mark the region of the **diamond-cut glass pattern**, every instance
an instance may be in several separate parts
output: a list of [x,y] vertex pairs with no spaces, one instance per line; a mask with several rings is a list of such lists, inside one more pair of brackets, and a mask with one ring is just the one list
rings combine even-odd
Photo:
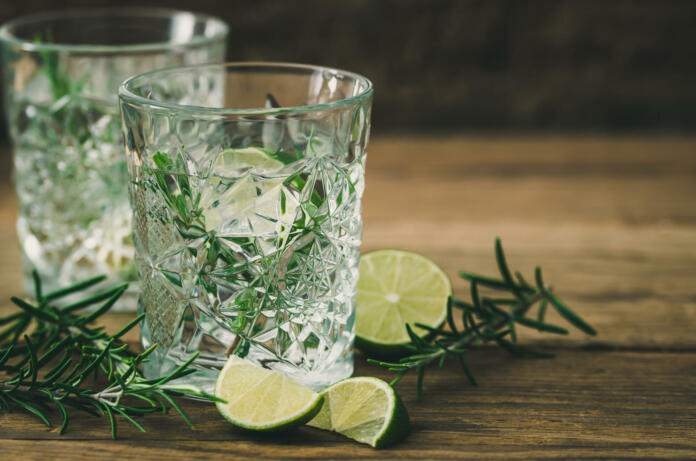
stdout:
[[[191,119],[187,121],[171,116],[123,105],[124,122],[129,136],[128,153],[138,271],[144,291],[139,302],[147,317],[142,336],[145,345],[155,342],[160,344],[149,365],[152,374],[163,372],[187,359],[193,351],[201,353],[194,365],[203,370],[220,366],[231,351],[291,375],[311,385],[325,384],[352,372],[352,345],[354,333],[354,303],[362,226],[360,202],[364,186],[365,147],[369,129],[369,101],[324,116],[319,120],[277,120],[239,121]],[[195,101],[196,88],[215,88],[215,77],[201,84],[202,75],[195,87],[187,88],[187,102]],[[192,147],[180,141],[196,132]],[[157,90],[167,92],[167,84]],[[202,96],[209,103],[210,93]]]

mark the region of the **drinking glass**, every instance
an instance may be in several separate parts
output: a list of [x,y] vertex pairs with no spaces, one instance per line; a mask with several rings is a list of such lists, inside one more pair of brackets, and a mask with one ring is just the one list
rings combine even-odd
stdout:
[[143,347],[159,344],[144,366],[146,375],[157,376],[169,373],[196,353],[196,373],[185,379],[204,390],[211,390],[216,376],[229,353],[245,357],[271,369],[279,370],[315,389],[352,375],[356,287],[362,226],[361,204],[373,89],[371,83],[361,75],[329,68],[282,63],[232,63],[160,70],[129,78],[119,89],[125,134],[137,269],[141,285],[139,310],[146,315],[140,331]]
[[[14,148],[14,177],[19,204],[17,228],[22,251],[25,292],[33,294],[32,269],[38,270],[46,292],[100,274],[108,274],[112,283],[135,281],[133,250],[127,192],[127,174],[117,96],[118,86],[126,77],[149,70],[170,66],[224,61],[227,26],[217,18],[180,11],[161,9],[120,8],[116,9],[76,10],[32,15],[11,21],[0,28],[0,43],[2,47],[7,119]],[[115,308],[135,310],[137,288],[133,285]]]

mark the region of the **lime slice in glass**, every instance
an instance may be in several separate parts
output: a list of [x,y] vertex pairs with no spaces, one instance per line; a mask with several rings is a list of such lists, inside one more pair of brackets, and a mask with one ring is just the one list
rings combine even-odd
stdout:
[[271,432],[289,429],[304,424],[315,416],[322,406],[323,396],[279,373],[265,369],[246,360],[233,356],[226,362],[218,377],[215,388],[215,396],[227,402],[216,402],[217,410],[232,424],[250,430]]
[[214,174],[218,175],[223,174],[232,175],[253,168],[256,173],[265,173],[278,170],[284,167],[284,163],[273,158],[270,152],[258,147],[247,147],[238,149],[228,148],[219,153],[213,165]]
[[[285,167],[284,163],[273,158],[274,154],[256,146],[238,149],[226,149],[219,153],[213,165],[211,178],[208,179],[209,186],[204,192],[201,199],[201,205],[204,209],[202,213],[207,231],[219,230],[222,225],[231,221],[243,223],[252,228],[247,230],[257,235],[276,233],[280,241],[285,242],[295,219],[299,201],[295,194],[283,185],[284,177],[275,177],[271,174]],[[223,178],[228,179],[238,177],[231,186],[220,194],[218,185]],[[254,177],[246,173],[251,170],[254,172]],[[237,234],[244,229],[235,228]],[[262,178],[267,173],[270,177]]]
[[427,335],[426,331],[415,326],[418,323],[432,327],[438,327],[445,322],[447,313],[447,301],[452,292],[451,282],[446,274],[432,261],[416,253],[397,250],[377,250],[361,256],[356,301],[356,346],[368,356],[391,356],[402,355],[408,351],[403,347],[410,341],[405,325],[408,323],[416,334]]
[[324,396],[325,402],[318,414],[307,424],[313,427],[334,431],[359,442],[365,443],[377,448],[386,447],[403,439],[410,432],[410,425],[408,413],[399,396],[386,382],[373,377],[357,377],[340,381],[326,388],[320,394]]

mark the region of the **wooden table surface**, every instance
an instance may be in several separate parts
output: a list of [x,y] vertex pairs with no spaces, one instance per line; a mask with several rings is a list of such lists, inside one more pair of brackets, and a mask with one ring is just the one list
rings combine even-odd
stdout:
[[[402,444],[380,452],[334,434],[306,428],[282,435],[262,436],[239,431],[222,420],[211,406],[191,401],[184,405],[197,427],[191,432],[176,415],[149,415],[143,420],[149,432],[143,434],[127,424],[120,424],[120,440],[110,440],[106,421],[90,417],[74,418],[63,437],[25,413],[0,414],[0,458],[133,459],[247,458],[322,459],[615,459],[696,458],[696,140],[677,138],[376,138],[370,145],[364,212],[364,251],[388,246],[418,251],[435,260],[452,276],[455,292],[466,297],[467,284],[455,276],[459,268],[494,274],[493,237],[501,235],[511,265],[528,275],[538,263],[563,299],[598,330],[594,338],[575,331],[565,338],[526,332],[520,341],[556,353],[556,359],[515,359],[492,347],[470,353],[470,365],[480,384],[472,388],[454,363],[426,375],[424,400],[417,402],[414,376],[407,377],[397,386],[411,414],[412,433]],[[14,226],[17,205],[8,181],[0,185],[0,314],[9,312],[8,296],[20,293],[17,244]],[[356,357],[356,374],[387,378],[390,374]],[[106,321],[113,330],[127,321],[128,316],[111,314]]]

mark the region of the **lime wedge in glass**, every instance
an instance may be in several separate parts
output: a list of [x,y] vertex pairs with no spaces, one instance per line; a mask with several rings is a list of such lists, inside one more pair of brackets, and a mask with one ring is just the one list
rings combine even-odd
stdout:
[[247,360],[232,356],[228,360],[218,376],[215,388],[215,396],[226,401],[216,403],[218,411],[231,423],[244,429],[268,432],[286,430],[304,424],[315,416],[322,406],[323,396],[279,373],[265,369]]
[[368,377],[357,377],[340,381],[326,388],[321,393],[325,400],[324,404],[317,415],[307,424],[313,427],[334,431],[359,442],[365,443],[377,448],[384,448],[403,439],[410,432],[410,424],[408,414],[400,398],[389,384],[376,378]]
[[228,177],[252,168],[259,173],[264,173],[278,170],[284,167],[284,163],[273,158],[272,153],[264,149],[257,147],[248,147],[236,149],[232,148],[226,149],[219,153],[213,165],[213,170],[216,175],[227,173]]
[[[213,165],[209,182],[210,186],[204,192],[201,198],[206,231],[219,230],[226,223],[234,221],[250,227],[246,230],[257,235],[276,233],[280,241],[286,241],[296,216],[296,211],[299,205],[298,196],[282,184],[286,176],[276,177],[272,174],[285,167],[284,163],[273,158],[275,154],[257,147],[248,147],[239,149],[226,149],[219,153]],[[231,186],[221,193],[219,185],[221,181],[236,178]],[[234,232],[239,233],[244,231],[238,225]],[[251,170],[255,173],[253,177],[247,173]]]
[[409,351],[403,347],[410,341],[405,325],[408,323],[416,334],[427,335],[426,331],[415,326],[418,323],[432,327],[439,327],[445,322],[447,314],[447,301],[452,292],[451,282],[446,274],[432,261],[416,253],[397,250],[377,250],[361,256],[356,301],[356,346],[368,356],[385,357],[402,355]]

